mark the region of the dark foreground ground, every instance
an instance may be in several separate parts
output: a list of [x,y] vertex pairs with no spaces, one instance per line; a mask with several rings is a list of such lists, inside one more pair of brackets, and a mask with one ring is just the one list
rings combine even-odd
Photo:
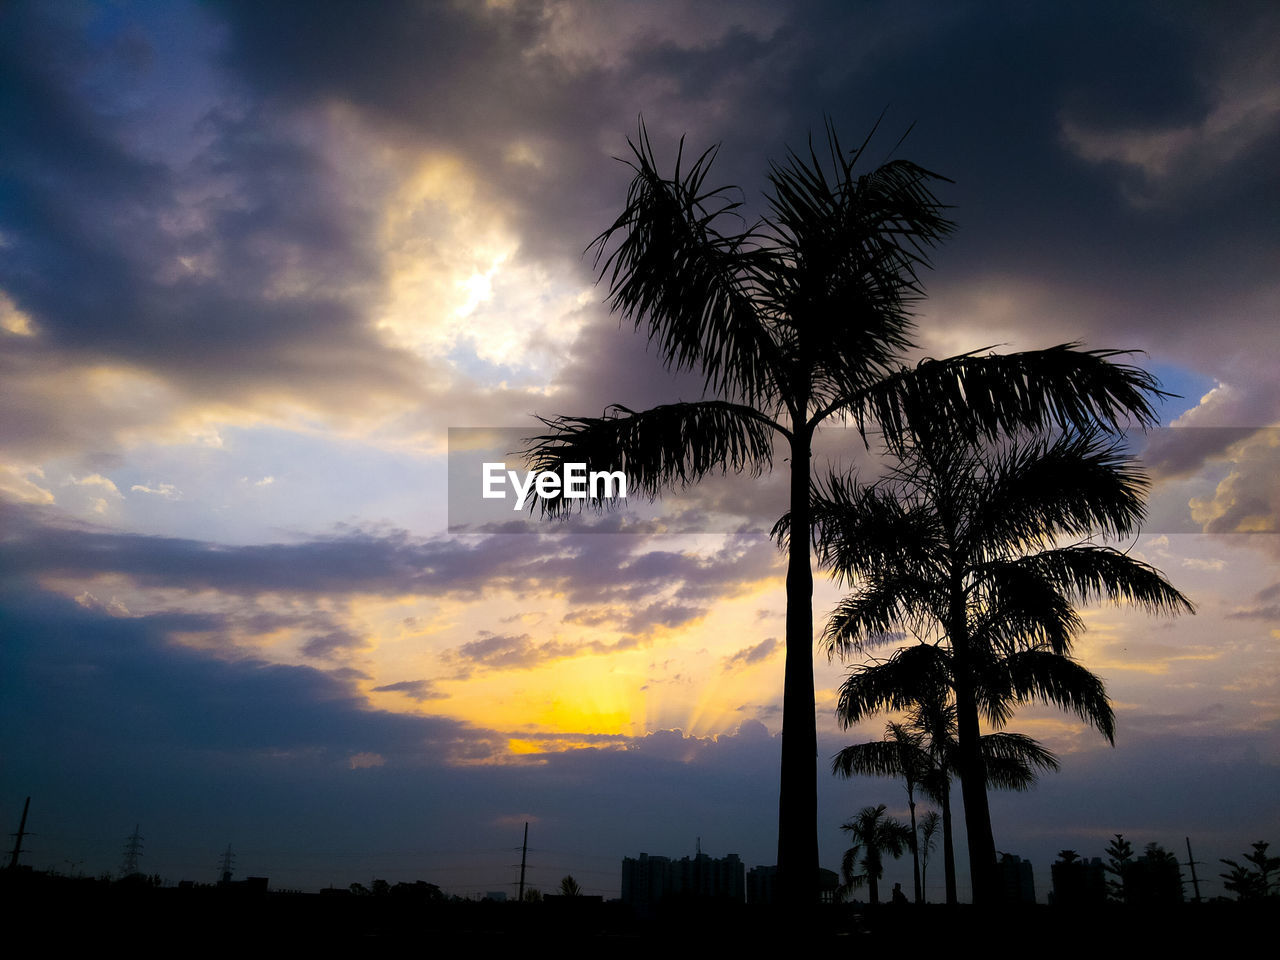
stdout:
[[1172,957],[1205,950],[1210,956],[1250,944],[1275,944],[1280,902],[1183,904],[1172,908],[1070,910],[1039,905],[982,912],[968,906],[879,907],[824,906],[804,917],[735,903],[689,901],[667,905],[643,917],[619,902],[557,897],[531,904],[426,900],[407,896],[364,897],[268,892],[239,888],[158,888],[0,871],[0,914],[47,944],[105,944],[125,938],[132,947],[184,952],[222,947],[243,951],[319,947],[327,953],[359,948],[463,949],[498,952],[544,944],[552,948],[589,949],[610,958],[670,949],[680,956],[703,951],[793,952],[816,947],[834,957],[884,950],[913,956],[946,955],[963,946],[1006,955],[1087,956],[1119,950],[1169,951]]

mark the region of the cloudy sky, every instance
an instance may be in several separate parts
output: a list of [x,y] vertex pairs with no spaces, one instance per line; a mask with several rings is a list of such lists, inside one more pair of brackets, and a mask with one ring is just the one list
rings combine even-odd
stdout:
[[[918,356],[1064,343],[1129,350],[1174,393],[1148,446],[1152,518],[1127,550],[1159,566],[1199,607],[1196,616],[1162,621],[1119,609],[1089,609],[1079,657],[1107,680],[1119,720],[1115,749],[1066,715],[1025,708],[1012,724],[1063,754],[1063,771],[1027,795],[993,798],[997,847],[1033,859],[1042,899],[1057,849],[1098,855],[1113,832],[1178,849],[1189,834],[1207,875],[1258,838],[1280,843],[1280,489],[1280,334],[1280,18],[1270,4],[703,3],[35,3],[0,8],[0,818],[7,833],[32,795],[28,864],[65,870],[113,871],[135,822],[146,839],[142,866],[172,879],[212,880],[218,854],[231,842],[239,870],[294,887],[423,878],[465,895],[510,885],[523,822],[529,821],[533,883],[550,888],[571,871],[588,891],[616,895],[622,855],[738,852],[749,865],[774,862],[782,668],[783,564],[765,532],[779,504],[781,475],[711,482],[664,505],[732,521],[701,533],[448,533],[448,428],[536,428],[536,418],[699,397],[699,381],[669,375],[644,340],[610,316],[583,249],[622,209],[628,180],[622,157],[642,113],[661,163],[672,165],[681,135],[697,150],[722,143],[711,180],[740,186],[750,211],[763,214],[764,171],[828,118],[852,142],[885,115],[868,157],[905,156],[954,180],[940,189],[960,228],[937,256],[918,315]],[[822,863],[838,866],[842,820],[872,802],[905,814],[905,793],[890,780],[837,781],[820,777]],[[818,658],[819,763],[846,743],[879,737],[882,719],[842,732],[830,713],[845,666]],[[853,438],[826,435],[822,454],[843,466],[859,459]],[[840,594],[821,580],[814,596],[819,620]]]

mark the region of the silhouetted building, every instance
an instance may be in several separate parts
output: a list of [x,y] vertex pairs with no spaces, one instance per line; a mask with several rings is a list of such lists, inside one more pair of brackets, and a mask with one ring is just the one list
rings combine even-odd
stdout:
[[639,858],[623,858],[622,869],[621,899],[642,912],[669,897],[714,898],[743,902],[745,895],[745,866],[737,854],[729,854],[723,858],[713,858],[699,850],[693,858],[685,857],[678,861],[665,857],[652,857],[642,852]]
[[1034,904],[1036,901],[1032,866],[1030,862],[1023,860],[1017,855],[1002,853],[998,865],[1001,880],[1003,903],[1021,903]]
[[753,867],[746,875],[746,898],[748,903],[759,905],[774,903],[777,869],[775,865]]
[[819,867],[818,874],[819,902],[833,904],[837,902],[838,889],[840,885],[840,876],[834,871]]
[[1157,844],[1151,843],[1146,848],[1143,855],[1127,865],[1124,874],[1124,897],[1127,904],[1162,905],[1182,903],[1184,898],[1180,867],[1175,855],[1165,850]]
[[664,857],[651,857],[642,851],[638,859],[626,857],[622,861],[621,900],[643,912],[666,897],[671,887],[671,859]]
[[1071,857],[1062,857],[1050,867],[1053,887],[1049,903],[1058,906],[1095,906],[1105,903],[1107,898],[1106,875],[1103,863],[1100,858],[1081,859],[1072,851],[1062,851]]
[[[747,902],[754,905],[769,905],[775,902],[777,875],[777,865],[760,865],[747,872],[746,881]],[[840,882],[839,876],[836,872],[820,867],[818,871],[818,898],[820,903],[835,903]]]

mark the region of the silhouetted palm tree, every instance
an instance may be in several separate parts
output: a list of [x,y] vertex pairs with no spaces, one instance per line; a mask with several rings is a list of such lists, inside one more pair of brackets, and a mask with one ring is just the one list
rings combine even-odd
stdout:
[[567,897],[577,897],[582,895],[581,887],[571,875],[567,875],[560,881],[560,895]]
[[918,845],[921,867],[922,902],[927,902],[927,868],[930,856],[935,847],[941,820],[940,814],[936,811],[930,810],[921,818],[919,826]]
[[847,778],[856,775],[901,777],[905,781],[910,814],[910,848],[913,860],[914,901],[920,903],[922,896],[922,885],[917,840],[915,789],[929,772],[931,758],[923,748],[924,735],[899,723],[888,723],[883,740],[853,745],[844,748],[833,758],[832,771]]
[[1074,711],[1112,741],[1114,719],[1102,682],[1069,656],[1074,635],[1084,626],[1072,605],[1101,597],[1171,614],[1194,609],[1158,570],[1114,549],[1084,540],[1056,547],[1059,537],[1131,536],[1144,516],[1145,477],[1095,431],[987,445],[971,443],[947,424],[923,419],[915,422],[888,477],[867,487],[835,476],[813,503],[822,563],[858,588],[834,610],[824,638],[833,652],[843,653],[901,636],[890,631],[905,628],[923,641],[899,650],[885,662],[854,674],[843,687],[837,712],[848,724],[881,709],[906,709],[947,689],[954,698],[957,722],[957,770],[961,779],[975,903],[994,902],[998,895],[995,850],[987,801],[987,772],[979,732],[979,715],[1000,728],[1019,704],[1034,699]]
[[[650,497],[725,471],[762,471],[771,467],[775,440],[786,448],[790,473],[790,515],[796,528],[808,534],[811,443],[817,426],[830,419],[879,424],[889,437],[899,436],[911,412],[927,408],[932,416],[989,432],[1018,425],[1155,422],[1149,400],[1160,392],[1146,372],[1113,362],[1114,351],[1078,351],[1071,345],[1005,356],[969,355],[905,367],[900,358],[913,346],[910,307],[922,294],[917,274],[932,247],[952,229],[930,187],[942,177],[900,158],[860,175],[855,172],[867,145],[846,154],[829,125],[826,161],[813,149],[770,167],[769,215],[750,226],[741,218],[735,189],[707,187],[714,148],[686,167],[681,151],[672,178],[661,175],[642,124],[630,164],[635,171],[623,213],[593,243],[601,281],[609,281],[612,309],[647,333],[670,369],[700,371],[708,398],[636,411],[613,405],[600,417],[559,417],[543,420],[551,432],[529,442],[530,468],[555,471],[571,461],[626,472],[630,490]],[[788,543],[786,638],[778,860],[780,897],[792,904],[814,900],[817,856],[811,538],[801,534]],[[552,514],[584,502],[537,499]]]
[[[853,890],[866,883],[868,887],[871,904],[878,904],[878,884],[883,875],[883,859],[886,854],[896,859],[912,844],[908,826],[891,817],[885,816],[886,805],[881,804],[875,807],[865,807],[853,818],[843,824],[841,829],[850,834],[851,845],[842,858],[842,895],[847,899]],[[862,873],[856,872],[860,865]]]
[[[855,774],[907,777],[910,770],[908,791],[914,819],[914,788],[916,784],[941,807],[946,903],[957,903],[950,784],[957,773],[958,749],[954,704],[944,702],[945,691],[937,690],[923,702],[916,703],[910,712],[908,725],[890,724],[889,728],[901,727],[897,749],[890,749],[888,729],[885,741],[845,748],[833,760],[833,772],[847,776]],[[1037,770],[1058,770],[1057,756],[1034,739],[1020,734],[998,732],[983,735],[980,740],[988,788],[1022,791],[1030,789],[1038,780]],[[855,701],[858,697],[857,684],[878,687],[874,664],[855,672],[844,685]],[[917,682],[916,692],[923,697],[929,686],[927,680]]]

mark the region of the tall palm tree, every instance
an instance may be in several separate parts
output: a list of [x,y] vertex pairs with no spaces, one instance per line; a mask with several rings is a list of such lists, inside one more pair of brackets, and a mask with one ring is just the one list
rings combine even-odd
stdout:
[[[705,398],[636,411],[615,404],[600,417],[542,417],[550,432],[531,439],[527,452],[531,469],[556,471],[578,461],[626,473],[630,491],[653,497],[715,473],[766,470],[772,466],[775,441],[786,453],[790,475],[790,517],[801,534],[789,541],[778,860],[780,897],[795,906],[816,900],[817,842],[812,593],[809,502],[811,445],[817,427],[832,419],[864,426],[875,421],[891,438],[900,435],[910,412],[926,405],[934,415],[986,433],[1019,425],[1154,422],[1155,381],[1142,370],[1115,362],[1116,351],[1081,351],[1070,345],[1003,356],[974,354],[906,366],[901,358],[913,347],[911,307],[923,294],[918,277],[931,249],[953,229],[931,187],[944,178],[901,158],[858,174],[868,142],[847,153],[828,124],[826,159],[813,148],[770,167],[767,216],[747,225],[736,189],[707,186],[715,148],[686,166],[682,141],[672,178],[661,174],[643,123],[629,163],[634,172],[623,213],[591,244],[614,310],[648,335],[670,369],[701,372]],[[584,501],[537,499],[538,506],[552,514]]]
[[[853,890],[864,884],[868,885],[871,905],[878,904],[878,884],[883,875],[883,861],[885,854],[897,859],[911,844],[909,829],[906,824],[885,815],[886,805],[882,804],[875,807],[865,807],[853,818],[844,823],[840,828],[850,834],[851,845],[842,858],[842,893],[847,898]],[[859,865],[863,872],[857,872]]]
[[[943,843],[946,902],[953,905],[957,900],[950,794],[951,781],[956,775],[958,754],[954,706],[934,695],[912,707],[906,724],[888,724],[885,740],[846,747],[833,758],[833,772],[848,777],[855,774],[903,777],[906,781],[912,816],[912,832],[915,836],[914,788],[918,785],[926,795],[939,804]],[[988,788],[1021,791],[1029,790],[1038,780],[1037,770],[1059,770],[1057,755],[1029,736],[1006,732],[985,733],[980,739]],[[856,686],[860,683],[876,686],[875,665],[856,671],[844,687],[857,700]],[[922,899],[924,885],[922,864],[918,902]],[[847,727],[846,715],[840,715]]]
[[[889,476],[870,486],[835,477],[814,502],[822,562],[857,589],[836,607],[824,637],[832,652],[845,653],[887,639],[890,630],[904,627],[922,640],[845,683],[837,711],[848,723],[880,709],[906,709],[944,688],[954,697],[957,721],[957,765],[963,796],[975,903],[995,902],[998,896],[996,855],[987,800],[987,767],[981,747],[979,716],[999,728],[1017,705],[1034,699],[1073,711],[1114,742],[1114,719],[1102,682],[1070,657],[1073,638],[1084,626],[1073,605],[1098,598],[1132,603],[1156,613],[1192,612],[1194,607],[1154,568],[1112,548],[1088,540],[1096,533],[1116,537],[1132,536],[1143,518],[1146,480],[1132,462],[1095,431],[1067,432],[1054,437],[1016,438],[999,445],[970,443],[948,424],[923,418],[914,422]],[[1082,538],[1066,546],[1056,545],[1063,537]]]

